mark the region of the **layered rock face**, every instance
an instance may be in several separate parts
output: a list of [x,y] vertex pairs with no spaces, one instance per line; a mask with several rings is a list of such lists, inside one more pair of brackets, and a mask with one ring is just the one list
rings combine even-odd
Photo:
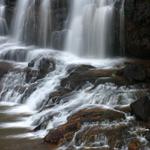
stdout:
[[126,43],[126,51],[129,56],[132,56],[146,58],[150,58],[150,12],[150,1],[148,0],[126,0],[125,5],[125,25]]

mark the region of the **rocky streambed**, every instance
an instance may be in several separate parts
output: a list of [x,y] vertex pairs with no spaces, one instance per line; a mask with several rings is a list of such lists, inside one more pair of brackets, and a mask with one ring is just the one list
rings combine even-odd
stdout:
[[[149,109],[150,101],[149,97],[150,89],[150,62],[141,60],[127,60],[119,62],[113,65],[113,67],[99,66],[85,63],[65,62],[63,56],[58,57],[61,53],[52,52],[44,54],[42,52],[28,62],[22,65],[20,62],[10,62],[6,56],[7,55],[1,55],[5,61],[0,61],[1,75],[1,100],[16,102],[26,106],[33,111],[25,120],[30,120],[30,129],[17,126],[19,118],[24,116],[24,114],[18,115],[1,114],[2,123],[6,122],[13,122],[17,125],[14,126],[10,123],[9,127],[0,129],[2,142],[1,145],[5,149],[10,149],[10,147],[15,147],[15,149],[33,149],[34,147],[37,149],[50,149],[55,148],[70,150],[75,150],[77,149],[84,150],[88,149],[93,150],[111,150],[115,149],[122,150],[136,150],[140,149],[144,150],[148,150],[150,146],[149,137],[150,133],[149,131],[150,127],[149,122],[150,113]],[[25,134],[23,138],[16,138],[10,135],[15,135],[27,133],[32,133],[36,138],[37,132],[46,131],[43,139],[32,140]],[[11,107],[7,107],[1,106],[2,113],[5,110],[11,110]]]

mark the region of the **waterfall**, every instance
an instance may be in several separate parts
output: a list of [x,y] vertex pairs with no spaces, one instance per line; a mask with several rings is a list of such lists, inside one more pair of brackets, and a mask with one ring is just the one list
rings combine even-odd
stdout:
[[125,38],[124,34],[125,32],[124,28],[125,29],[124,25],[125,21],[124,19],[125,17],[124,10],[124,6],[125,0],[122,0],[121,2],[120,15],[120,45],[122,53],[122,56],[126,55],[125,54],[125,41],[124,36]]
[[0,3],[0,35],[5,35],[6,34],[8,30],[7,25],[5,18],[5,5],[4,0],[1,0]]
[[48,33],[50,32],[48,32],[51,28],[51,17],[50,13],[51,15],[50,8],[50,0],[43,0],[41,5],[40,12],[41,12],[40,17],[40,31],[39,31],[40,33],[39,38],[40,36],[39,41],[40,42],[42,46],[46,47],[48,43],[47,44],[48,40],[47,42],[48,38]]
[[109,49],[112,49],[112,39],[113,41],[112,29],[114,1],[112,0],[73,0],[71,12],[70,22],[69,29],[66,41],[65,47],[66,51],[73,53],[79,56],[90,57],[99,58],[103,58],[107,56],[111,53]]
[[48,36],[51,30],[51,9],[50,5],[51,1],[49,0],[18,0],[16,8],[12,25],[12,36],[15,42],[16,41],[22,41],[31,44],[39,45],[43,47],[46,47],[48,44]]
[[17,4],[14,18],[12,26],[13,30],[12,28],[13,39],[16,41],[22,40],[22,37],[24,33],[24,27],[27,15],[28,9],[29,7],[27,6],[30,6],[30,0],[18,0]]

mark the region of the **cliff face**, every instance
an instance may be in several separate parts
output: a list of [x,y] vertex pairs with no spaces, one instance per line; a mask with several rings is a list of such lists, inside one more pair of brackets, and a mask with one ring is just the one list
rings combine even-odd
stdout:
[[137,57],[146,58],[150,58],[150,1],[148,0],[126,0],[125,5],[125,25],[126,43],[126,49],[127,55]]
[[[126,55],[131,57],[144,58],[150,58],[150,7],[150,1],[148,0],[126,0],[125,3],[125,47]],[[52,27],[51,44],[54,49],[62,49],[64,41],[66,34],[65,26],[67,23],[67,18],[69,10],[69,6],[71,1],[65,0],[52,0],[52,18],[53,22]],[[6,18],[9,26],[11,21],[14,10],[14,5],[15,7],[16,0],[6,0],[7,7],[6,12]],[[115,36],[117,43],[119,43],[118,37],[119,35],[118,31],[115,31]],[[120,44],[116,44],[115,49],[119,49],[119,45]],[[117,24],[117,29],[119,28]]]

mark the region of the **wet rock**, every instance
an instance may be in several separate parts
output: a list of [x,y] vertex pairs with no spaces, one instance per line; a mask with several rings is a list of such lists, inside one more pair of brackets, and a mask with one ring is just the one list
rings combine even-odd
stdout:
[[95,69],[95,67],[90,65],[80,64],[82,65],[73,65],[69,66],[68,71],[69,75],[71,73],[78,73],[90,70],[91,69]]
[[99,85],[102,84],[109,83],[113,83],[119,86],[124,85],[126,85],[128,82],[124,77],[116,75],[112,75],[112,77],[101,77],[99,78],[95,81],[93,89]]
[[128,64],[125,68],[123,73],[124,77],[128,79],[130,81],[144,81],[146,78],[146,72],[144,66],[137,64]]
[[72,90],[80,88],[85,84],[88,82],[94,83],[98,78],[103,77],[112,77],[114,73],[115,74],[116,74],[120,71],[116,69],[93,69],[83,70],[86,68],[79,68],[78,70],[78,67],[76,71],[76,69],[72,71],[71,72],[69,76],[61,81],[61,86],[69,89]]
[[26,82],[29,83],[27,82],[32,82],[36,81],[38,74],[39,73],[38,70],[35,70],[31,68],[26,68],[25,73],[26,71]]
[[125,116],[124,117],[124,113],[110,109],[107,109],[102,107],[99,107],[95,108],[89,108],[81,110],[77,112],[71,116],[67,119],[67,123],[58,127],[58,128],[51,130],[50,131],[46,137],[44,138],[45,142],[47,142],[51,144],[58,144],[66,142],[71,141],[72,138],[75,133],[76,132],[80,129],[83,124],[88,123],[100,122],[106,120],[110,120],[110,121],[123,119]]
[[39,67],[38,65],[39,72],[38,79],[43,78],[46,74],[55,70],[55,64],[54,60],[45,58],[43,58],[40,60]]
[[139,140],[137,139],[133,139],[129,142],[128,146],[128,150],[140,150],[141,146],[141,144]]
[[69,90],[61,87],[62,88],[60,88],[57,90],[51,93],[50,94],[48,97],[49,98],[44,100],[46,101],[43,101],[42,106],[40,106],[40,111],[51,108],[52,107],[53,107],[61,102],[61,101],[64,97],[65,99],[68,98],[66,97],[70,95],[72,91]]
[[26,81],[29,82],[29,81],[32,82],[36,81],[36,80],[44,78],[48,73],[54,71],[55,69],[55,63],[53,59],[46,58],[40,57],[42,58],[37,58],[33,60],[30,63],[29,61],[28,68],[26,70]]
[[121,111],[125,113],[131,113],[131,109],[130,105],[125,105],[127,106],[116,106],[115,109],[119,111]]
[[61,99],[69,94],[71,91],[67,89],[63,88],[59,89],[59,90],[54,92],[50,94],[49,99],[49,101],[50,99],[52,103],[57,103],[57,105],[60,101],[60,99]]
[[89,147],[91,149],[95,147],[99,148],[103,150],[107,146],[109,150],[112,149],[117,148],[119,149],[121,144],[122,146],[124,143],[124,141],[123,141],[127,134],[128,126],[124,124],[116,124],[116,125],[108,127],[101,127],[100,125],[96,125],[90,126],[85,127],[76,134],[75,139],[75,145],[80,147]]
[[12,64],[7,62],[1,61],[0,62],[0,78],[1,78],[11,70],[14,68]]
[[107,120],[107,119],[112,121],[113,120],[121,119],[124,118],[124,113],[122,113],[118,111],[112,110],[114,109],[109,109],[101,107],[94,107],[96,108],[91,108],[87,109],[89,108],[83,109],[81,110],[69,117],[68,120],[69,122],[74,121],[79,119],[80,121],[80,123],[90,122],[94,122],[98,121]]
[[132,113],[136,116],[136,118],[141,120],[144,121],[148,121],[150,118],[150,108],[149,110],[150,104],[150,98],[147,96],[143,97],[141,97],[141,98],[130,105]]

